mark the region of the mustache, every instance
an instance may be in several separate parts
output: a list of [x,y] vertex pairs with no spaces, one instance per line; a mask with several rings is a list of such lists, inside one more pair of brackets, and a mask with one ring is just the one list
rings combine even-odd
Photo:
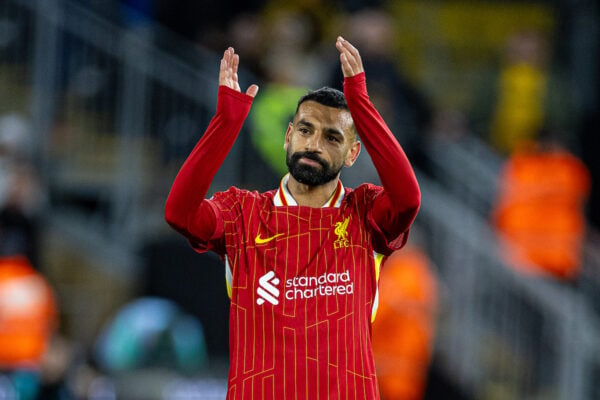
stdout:
[[305,158],[318,162],[322,167],[327,168],[328,166],[327,162],[320,157],[317,152],[303,151],[305,152],[297,152],[292,155],[292,161],[296,162],[301,158]]

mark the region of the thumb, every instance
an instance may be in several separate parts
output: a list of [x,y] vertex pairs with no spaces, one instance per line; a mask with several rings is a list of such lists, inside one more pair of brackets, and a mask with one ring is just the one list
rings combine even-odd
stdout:
[[247,89],[246,94],[252,97],[255,97],[258,92],[259,88],[259,86],[255,84],[253,84]]

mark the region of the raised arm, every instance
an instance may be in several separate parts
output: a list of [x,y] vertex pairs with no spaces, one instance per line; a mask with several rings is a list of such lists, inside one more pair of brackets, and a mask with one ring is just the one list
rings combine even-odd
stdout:
[[197,240],[209,240],[215,228],[215,217],[209,205],[204,200],[214,176],[226,157],[233,145],[249,112],[252,101],[258,90],[258,85],[252,85],[247,89],[246,93],[242,93],[238,82],[238,73],[239,57],[231,47],[225,51],[220,63],[219,80],[219,88],[216,112],[205,132],[186,160],[175,179],[165,205],[165,219],[172,227],[190,239]]
[[402,232],[397,231],[408,229],[417,214],[420,204],[420,190],[412,167],[402,148],[369,99],[366,87],[365,72],[359,51],[349,42],[339,36],[335,45],[340,53],[341,66],[344,76],[344,88],[345,96],[361,141],[369,154],[378,173],[384,189],[384,195],[377,198],[372,212],[376,222],[391,239]]

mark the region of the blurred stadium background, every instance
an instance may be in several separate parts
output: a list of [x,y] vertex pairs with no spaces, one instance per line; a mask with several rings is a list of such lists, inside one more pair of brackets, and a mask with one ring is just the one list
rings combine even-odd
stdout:
[[[531,399],[583,400],[600,398],[600,263],[598,179],[599,6],[592,0],[520,1],[251,1],[241,2],[195,1],[0,0],[0,138],[14,138],[35,173],[35,200],[26,213],[36,245],[25,252],[55,290],[60,318],[44,380],[45,398],[201,399],[224,398],[227,367],[227,303],[223,270],[217,257],[196,254],[163,221],[163,205],[173,177],[214,113],[219,58],[223,49],[231,44],[241,53],[241,83],[259,83],[263,97],[278,91],[275,83],[290,87],[315,87],[337,83],[334,38],[338,33],[358,41],[370,74],[369,63],[389,57],[396,77],[382,83],[400,81],[379,93],[373,82],[373,102],[391,122],[414,162],[421,182],[423,203],[410,240],[429,256],[438,284],[435,336],[425,399]],[[552,70],[559,71],[568,123],[560,126],[563,142],[589,169],[592,185],[584,207],[585,231],[575,274],[567,280],[552,276],[524,274],[508,260],[491,218],[498,199],[500,174],[508,157],[482,134],[469,112],[479,103],[478,91],[500,59],[511,36],[524,30],[546,38]],[[257,103],[257,116],[250,120],[212,185],[212,192],[234,185],[265,190],[279,183],[277,163],[260,144],[260,135],[274,135],[277,152],[281,147],[287,114]],[[112,358],[105,341],[136,329],[141,325],[137,342],[122,344],[119,359]],[[345,183],[369,176],[368,161],[345,174]],[[385,19],[354,19],[367,8]],[[274,120],[279,131],[257,132]],[[157,298],[170,300],[169,304],[147,301]],[[157,326],[148,329],[148,315]]]

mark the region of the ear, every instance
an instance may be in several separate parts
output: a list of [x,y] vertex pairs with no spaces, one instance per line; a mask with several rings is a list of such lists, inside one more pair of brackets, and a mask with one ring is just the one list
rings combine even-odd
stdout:
[[358,157],[360,153],[361,149],[361,144],[357,139],[351,146],[346,156],[344,164],[347,168],[348,167],[352,166]]
[[285,150],[287,151],[288,143],[289,145],[291,134],[292,129],[292,125],[291,121],[288,125],[288,127],[285,134],[284,149]]

